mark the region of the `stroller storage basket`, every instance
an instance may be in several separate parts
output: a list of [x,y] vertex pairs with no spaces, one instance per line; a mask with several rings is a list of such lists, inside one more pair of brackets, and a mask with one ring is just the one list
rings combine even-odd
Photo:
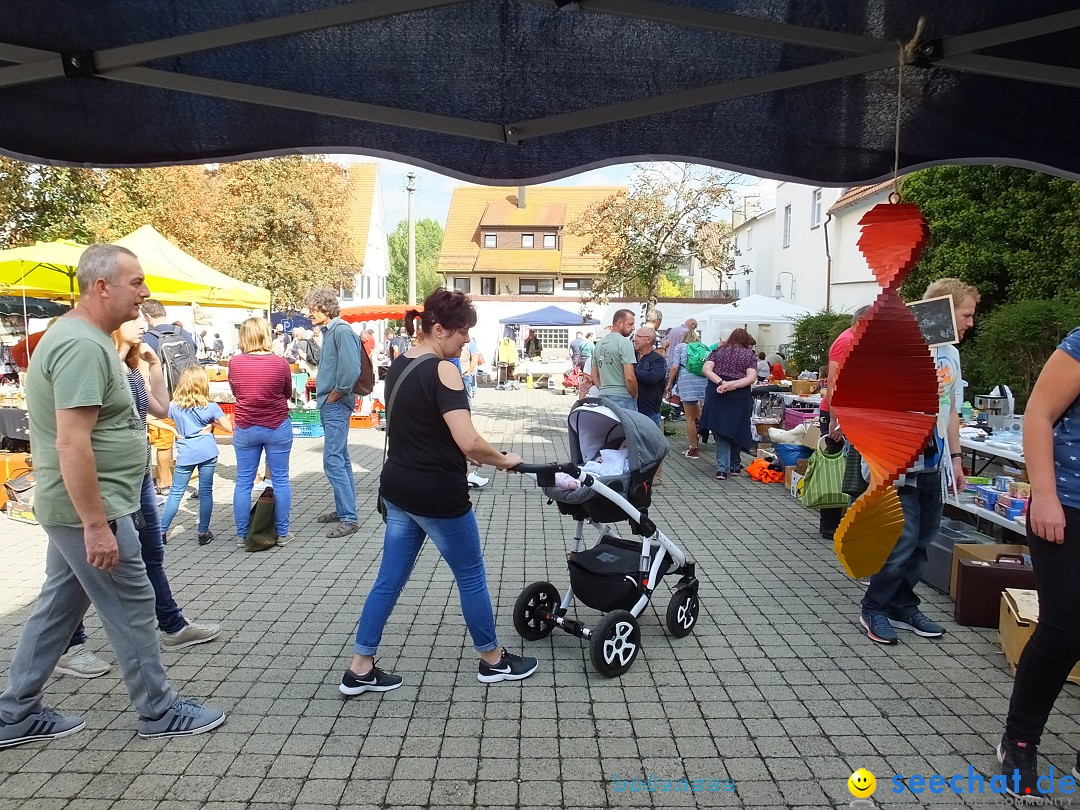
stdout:
[[589,607],[604,612],[622,609],[629,610],[638,600],[640,596],[637,580],[640,557],[640,546],[635,550],[607,542],[601,542],[590,549],[571,555],[568,561],[570,582],[576,598]]

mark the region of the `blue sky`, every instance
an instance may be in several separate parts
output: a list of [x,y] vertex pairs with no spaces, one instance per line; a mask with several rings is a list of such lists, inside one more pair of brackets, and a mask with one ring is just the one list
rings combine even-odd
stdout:
[[[454,187],[471,184],[424,169],[386,159],[339,156],[332,159],[342,162],[375,162],[379,165],[383,191],[384,219],[388,233],[407,216],[406,174],[411,171],[417,173],[417,190],[413,196],[416,219],[432,218],[444,225]],[[633,173],[635,163],[610,166],[585,172],[545,184],[553,186],[610,185],[626,185]],[[775,191],[775,182],[746,176],[742,187],[744,194],[761,194],[763,211],[771,206]]]

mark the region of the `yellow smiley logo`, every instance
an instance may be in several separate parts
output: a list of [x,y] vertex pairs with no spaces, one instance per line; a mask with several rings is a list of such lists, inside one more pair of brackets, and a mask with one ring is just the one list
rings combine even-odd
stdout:
[[860,768],[850,775],[848,782],[848,788],[850,793],[857,798],[866,798],[871,796],[875,792],[876,786],[876,780],[873,774],[864,768]]

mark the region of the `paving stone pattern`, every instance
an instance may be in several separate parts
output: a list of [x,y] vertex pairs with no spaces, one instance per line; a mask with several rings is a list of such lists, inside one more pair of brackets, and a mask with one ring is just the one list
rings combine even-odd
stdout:
[[[670,638],[661,624],[671,582],[664,582],[642,619],[643,653],[622,679],[607,679],[592,671],[583,643],[559,631],[541,642],[523,643],[512,627],[512,606],[525,583],[545,579],[566,588],[564,549],[573,524],[522,477],[491,472],[490,486],[474,496],[502,644],[540,659],[539,671],[526,682],[481,685],[450,574],[431,545],[424,551],[384,635],[379,666],[405,676],[400,690],[343,701],[337,690],[364,596],[377,572],[383,529],[373,505],[384,435],[376,430],[350,432],[362,517],[358,535],[328,540],[313,519],[333,503],[321,467],[321,439],[296,440],[292,458],[294,543],[265,553],[246,554],[232,544],[231,497],[235,466],[231,448],[223,445],[215,489],[214,544],[200,548],[194,538],[195,501],[185,500],[166,553],[173,590],[189,619],[220,621],[225,628],[217,641],[164,655],[171,679],[185,695],[206,700],[228,711],[227,724],[211,734],[161,741],[140,741],[125,689],[114,671],[94,681],[60,677],[47,683],[46,700],[62,712],[85,714],[87,729],[68,738],[0,751],[0,808],[157,808],[473,808],[712,807],[825,808],[849,806],[846,777],[861,766],[878,775],[877,806],[986,807],[992,796],[891,794],[892,774],[996,772],[993,754],[1012,684],[993,632],[956,626],[949,600],[923,587],[925,610],[950,631],[937,642],[905,634],[898,647],[882,648],[868,641],[856,622],[862,589],[841,572],[830,546],[816,535],[816,514],[804,510],[778,485],[760,485],[743,477],[716,483],[710,458],[688,461],[680,424],[651,515],[699,561],[702,616],[693,636]],[[566,397],[547,390],[481,391],[473,412],[478,428],[497,446],[536,461],[567,460]],[[0,518],[0,666],[5,670],[43,576],[45,537],[40,528]],[[1067,774],[1079,738],[1077,688],[1068,684],[1051,718],[1042,748],[1046,766]],[[620,791],[612,780],[647,777],[734,780],[733,792]],[[113,655],[92,609],[89,646],[109,661]],[[599,615],[583,607],[577,614],[591,625]]]

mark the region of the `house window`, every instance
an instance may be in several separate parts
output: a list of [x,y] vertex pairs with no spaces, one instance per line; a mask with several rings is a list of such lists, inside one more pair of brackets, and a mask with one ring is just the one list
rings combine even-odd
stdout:
[[746,250],[749,251],[752,249],[752,227],[748,227],[746,231]]
[[484,241],[484,248],[497,248],[497,234],[493,233],[485,233],[483,237]]
[[496,279],[493,277],[481,277],[481,295],[496,295]]
[[571,335],[571,329],[564,327],[558,327],[550,328],[537,328],[534,330],[544,349],[568,349]]
[[572,291],[583,290],[591,290],[593,286],[593,278],[565,278],[563,281],[563,289]]
[[467,277],[454,277],[454,290],[466,294],[470,294],[471,290],[471,278]]
[[811,228],[816,228],[822,223],[822,188],[817,188],[812,191],[811,214]]
[[519,279],[519,294],[526,295],[531,294],[550,295],[554,294],[554,279]]
[[791,205],[789,204],[784,207],[783,218],[782,243],[782,247],[786,248],[790,246],[791,225]]
[[534,247],[534,234],[528,233],[530,234],[522,234],[521,239],[521,247],[530,249]]
[[354,300],[354,289],[346,288],[343,284],[340,291],[340,296],[341,300],[346,301],[350,301]]
[[556,249],[556,234],[543,234],[543,249]]
[[746,283],[746,296],[750,296],[751,294],[751,280],[747,278]]

